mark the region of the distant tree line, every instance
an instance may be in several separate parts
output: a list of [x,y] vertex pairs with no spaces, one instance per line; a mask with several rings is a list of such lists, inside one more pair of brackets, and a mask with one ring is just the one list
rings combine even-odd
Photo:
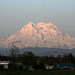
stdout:
[[52,56],[54,55],[48,56],[37,56],[32,53],[33,52],[27,52],[29,51],[22,53],[24,54],[20,54],[19,51],[19,49],[17,48],[12,47],[11,49],[11,53],[10,56],[4,56],[0,54],[0,61],[11,61],[10,65],[9,63],[10,69],[14,69],[12,70],[17,69],[22,69],[23,68],[27,70],[29,66],[32,66],[35,70],[40,69],[45,69],[45,65],[56,65],[58,63],[71,63],[75,64],[75,58],[71,53],[69,54],[64,54],[63,56],[59,55],[56,57]]

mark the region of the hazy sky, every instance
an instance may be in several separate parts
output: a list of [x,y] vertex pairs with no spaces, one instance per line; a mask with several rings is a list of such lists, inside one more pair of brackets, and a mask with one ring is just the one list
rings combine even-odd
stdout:
[[18,31],[20,29],[26,24],[30,22],[37,23],[39,22],[52,23],[55,25],[61,30],[66,33],[67,33],[72,36],[75,37],[75,0],[0,0],[0,38],[6,36],[10,35],[8,34],[16,33],[16,31]]

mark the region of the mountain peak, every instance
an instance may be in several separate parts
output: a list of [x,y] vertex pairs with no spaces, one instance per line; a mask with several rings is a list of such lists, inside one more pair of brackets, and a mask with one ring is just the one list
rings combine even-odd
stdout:
[[41,22],[36,24],[38,25],[36,26],[41,26],[41,25],[45,26],[49,26],[52,27],[57,28],[54,24],[50,23],[47,23]]
[[57,28],[54,24],[50,23],[46,24],[48,25],[57,29]]
[[10,47],[8,46],[12,44],[20,48],[31,47],[41,47],[56,48],[65,48],[63,49],[69,48],[70,49],[75,48],[75,37],[74,39],[68,35],[59,30],[56,26],[51,23],[46,23],[42,22],[38,23],[35,25],[34,23],[30,22],[22,28],[15,34],[13,34],[9,36],[4,39],[0,39],[0,47],[6,48]]
[[31,22],[28,23],[28,24],[23,27],[23,28],[28,27],[35,26],[35,24]]

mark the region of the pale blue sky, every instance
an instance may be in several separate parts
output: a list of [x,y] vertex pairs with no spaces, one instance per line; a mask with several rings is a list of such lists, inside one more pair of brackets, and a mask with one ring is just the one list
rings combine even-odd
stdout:
[[37,23],[39,22],[52,23],[55,25],[61,30],[66,33],[67,33],[72,36],[75,37],[75,0],[0,0],[0,37],[8,36],[9,34],[16,33],[16,31],[20,29],[26,24],[30,22]]

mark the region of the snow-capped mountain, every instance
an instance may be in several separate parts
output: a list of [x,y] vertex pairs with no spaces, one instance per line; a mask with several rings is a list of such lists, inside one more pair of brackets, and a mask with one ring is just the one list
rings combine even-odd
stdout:
[[23,27],[23,28],[18,31],[16,31],[18,32],[7,37],[3,38],[0,39],[0,47],[3,48],[10,48],[12,44],[13,45],[14,45],[20,48],[31,47],[44,47],[53,48],[57,48],[70,49],[75,48],[75,38],[74,38],[69,35],[65,33],[64,33],[60,30],[54,25],[51,23],[45,24],[47,23],[42,23],[42,22],[35,25],[35,24],[31,22],[29,23]]

